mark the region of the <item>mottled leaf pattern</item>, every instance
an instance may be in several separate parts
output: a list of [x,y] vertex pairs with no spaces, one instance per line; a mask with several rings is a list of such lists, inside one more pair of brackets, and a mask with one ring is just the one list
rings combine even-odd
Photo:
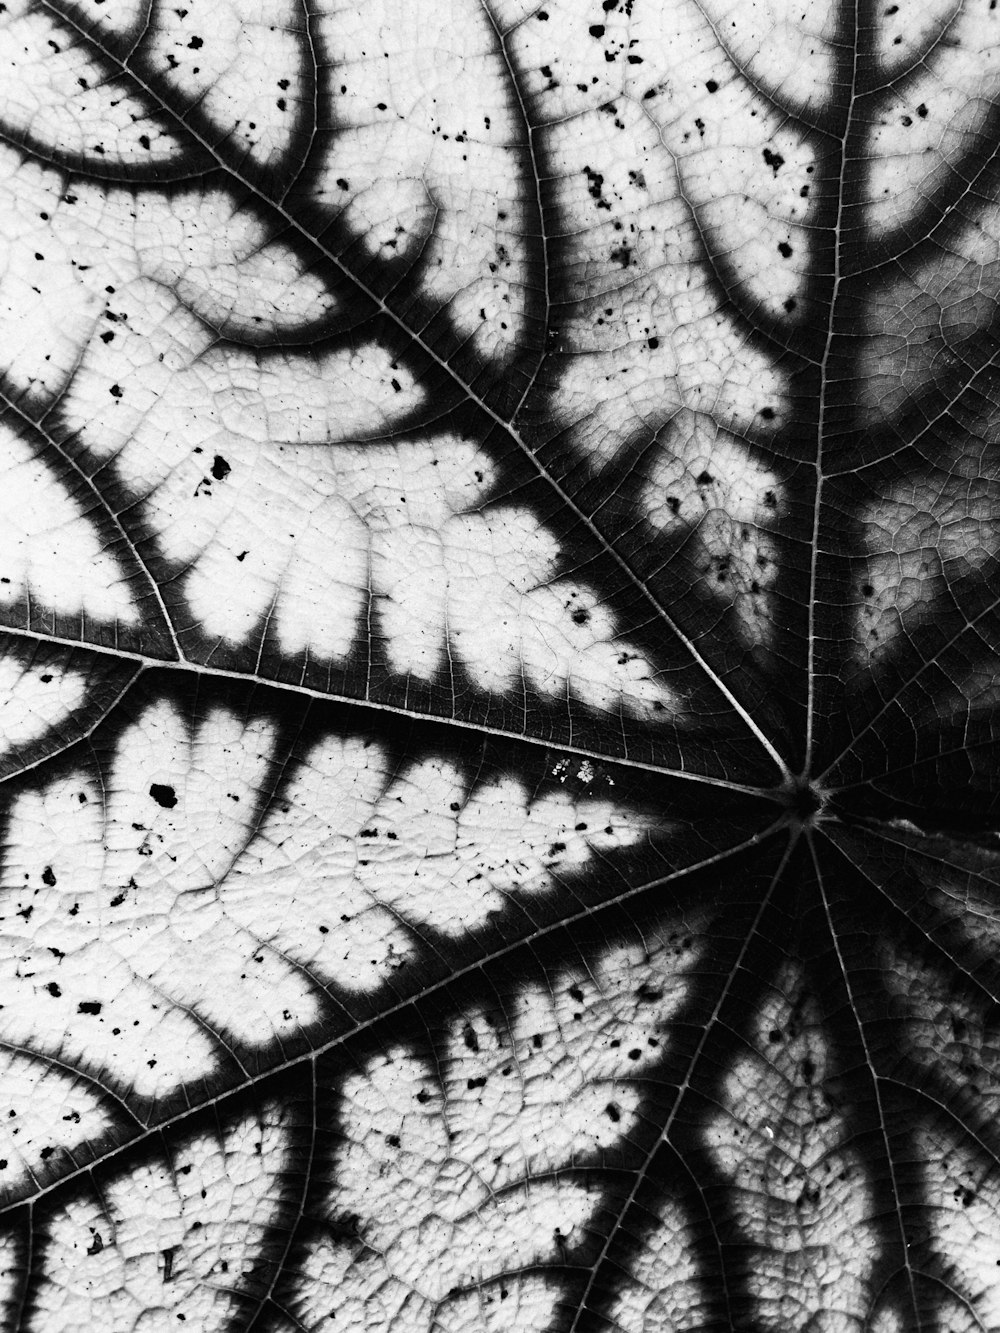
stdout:
[[1000,1327],[1000,856],[997,771],[1000,379],[1000,17],[993,0],[721,4],[716,0],[226,0],[7,0],[0,20],[0,1324],[13,1333],[668,1333],[973,1333]]

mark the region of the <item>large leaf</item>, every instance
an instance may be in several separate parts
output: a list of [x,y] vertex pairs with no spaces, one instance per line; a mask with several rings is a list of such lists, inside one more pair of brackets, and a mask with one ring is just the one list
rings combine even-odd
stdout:
[[996,805],[1000,216],[1000,15],[994,1],[727,5],[711,0],[258,1],[10,0],[0,8],[0,370],[0,804],[0,1189],[0,1324],[14,1333],[169,1329],[395,1333],[719,1330],[954,1333],[1000,1327],[1000,865]]

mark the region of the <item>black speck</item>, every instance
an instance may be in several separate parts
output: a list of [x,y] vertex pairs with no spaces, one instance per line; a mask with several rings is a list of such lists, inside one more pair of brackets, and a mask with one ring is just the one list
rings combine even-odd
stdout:
[[168,809],[174,808],[177,804],[176,792],[172,786],[166,784],[152,783],[149,789],[150,796],[162,807]]
[[476,1032],[470,1024],[466,1024],[463,1030],[463,1040],[466,1047],[473,1052],[478,1052],[480,1048],[478,1038]]
[[762,152],[763,159],[776,175],[780,169],[784,164],[785,159],[778,153],[772,152],[769,148],[765,147]]

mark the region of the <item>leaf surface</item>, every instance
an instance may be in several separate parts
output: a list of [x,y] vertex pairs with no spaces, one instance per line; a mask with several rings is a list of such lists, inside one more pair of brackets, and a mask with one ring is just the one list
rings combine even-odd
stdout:
[[0,475],[0,1304],[12,1332],[197,1330],[422,1333],[708,1330],[964,1333],[1000,1323],[1000,1143],[995,1128],[1000,921],[996,730],[998,544],[996,314],[1000,275],[997,16],[987,0],[914,6],[675,3],[406,3],[17,0],[0,11]]

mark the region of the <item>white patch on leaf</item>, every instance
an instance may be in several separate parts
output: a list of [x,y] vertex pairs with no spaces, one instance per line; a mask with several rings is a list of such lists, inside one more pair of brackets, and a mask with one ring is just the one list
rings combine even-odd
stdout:
[[[970,1126],[997,1123],[1000,1107],[1000,1031],[989,1000],[979,1000],[974,991],[955,984],[955,980],[897,940],[886,939],[880,950],[880,972],[904,1027],[907,1059],[949,1090],[949,1103]],[[960,887],[942,876],[936,885],[932,900],[942,934],[949,916],[960,930],[958,923],[975,919],[981,955],[991,956],[996,937],[996,923],[990,907],[971,894],[958,902]],[[938,864],[934,861],[935,880]]]
[[0,1198],[7,1198],[12,1192],[29,1193],[64,1174],[67,1162],[79,1161],[79,1148],[117,1127],[92,1084],[51,1062],[24,1052],[2,1048],[0,1052]]
[[[713,24],[717,34],[724,36],[725,50],[734,67],[745,74],[748,82],[783,106],[796,110],[822,111],[829,103],[837,53],[839,12],[834,4],[801,4],[796,0],[768,0],[748,6],[735,6],[724,0],[702,0],[701,10]],[[720,41],[718,65],[723,64]]]
[[486,9],[457,2],[371,0],[363,9],[337,0],[326,0],[318,6],[317,29],[327,59],[335,66],[335,123],[316,188],[317,201],[336,211],[368,252],[384,261],[418,262],[418,288],[434,306],[445,305],[458,330],[481,356],[497,357],[509,353],[522,333],[528,276],[523,237],[528,221],[519,110],[510,90],[510,72],[498,46],[498,35]]
[[109,385],[87,386],[89,343],[97,366],[116,370],[112,383],[136,371],[162,391],[169,370],[184,366],[174,347],[167,366],[157,358],[164,348],[142,349],[130,337],[128,317],[131,302],[152,310],[139,329],[159,329],[159,339],[170,338],[169,311],[177,306],[176,334],[192,354],[212,345],[213,332],[262,343],[285,331],[307,327],[333,310],[335,302],[322,279],[251,212],[240,209],[227,192],[204,187],[148,192],[65,180],[62,174],[23,160],[19,154],[0,147],[0,212],[4,246],[0,248],[0,330],[12,348],[7,371],[15,385],[32,400],[51,401],[84,359],[71,392],[70,404],[91,398],[93,406],[77,424],[100,418]]
[[94,35],[99,39],[103,32],[115,37],[131,35],[148,14],[148,0],[114,0],[114,5],[108,5],[107,0],[75,0],[74,9],[81,17],[88,28],[94,31]]
[[[299,331],[332,313],[336,302],[324,282],[290,246],[276,239],[253,212],[240,208],[227,192],[202,188],[161,194],[91,196],[78,201],[74,222],[79,227],[81,206],[85,203],[102,229],[106,257],[107,227],[114,226],[122,251],[132,251],[139,272],[169,287],[186,307],[217,330],[231,336],[258,337],[262,342],[288,330]],[[121,285],[129,270],[118,267],[116,287]],[[113,312],[117,302],[109,300],[106,307]]]
[[522,782],[506,777],[487,778],[472,787],[456,767],[440,758],[411,764],[400,773],[386,751],[366,740],[348,737],[327,739],[314,748],[262,822],[258,833],[219,888],[220,901],[230,917],[326,982],[362,991],[376,987],[413,957],[413,936],[406,926],[427,927],[458,937],[484,924],[514,896],[546,892],[557,878],[585,868],[595,853],[640,842],[650,825],[641,815],[599,800],[573,800],[563,791],[530,798]]
[[44,659],[28,664],[18,653],[0,656],[0,754],[5,754],[38,739],[70,717],[87,701],[88,680],[83,673]]
[[101,935],[122,889],[104,886],[104,822],[99,789],[83,774],[49,782],[43,790],[23,792],[12,804],[6,829],[0,894],[3,946],[0,970],[0,1040],[75,1065],[119,1092],[153,1097],[176,1090],[177,1083],[210,1073],[215,1063],[215,1045],[191,1015],[158,994]]
[[560,551],[553,537],[529,511],[504,506],[456,518],[443,532],[448,593],[448,627],[454,654],[479,688],[497,693],[515,688],[521,681],[556,699],[572,694],[595,709],[653,718],[676,709],[679,703],[672,689],[658,678],[654,666],[631,645],[615,637],[616,619],[591,587],[565,579],[554,580]]
[[66,185],[62,175],[25,161],[19,152],[0,144],[0,339],[5,350],[5,375],[20,399],[28,404],[50,402],[69,379],[103,305],[103,297],[87,282],[90,257],[85,239],[59,234],[52,224]]
[[560,368],[554,396],[555,419],[582,455],[599,468],[645,431],[657,428],[681,407],[713,413],[726,427],[771,431],[788,413],[787,381],[770,355],[751,346],[711,270],[721,262],[723,286],[733,271],[753,308],[785,322],[800,320],[811,247],[809,228],[814,152],[775,107],[755,93],[721,48],[709,17],[693,3],[656,8],[634,15],[616,10],[599,14],[558,2],[548,7],[562,37],[554,60],[548,34],[525,22],[512,40],[533,75],[549,121],[545,137],[560,228],[551,252],[560,276],[569,284],[570,301],[559,321]]
[[512,1327],[493,1310],[498,1287],[515,1292],[514,1310],[525,1306],[528,1329],[543,1329],[562,1292],[557,1275],[522,1270],[563,1263],[587,1238],[588,1222],[600,1197],[587,1182],[584,1169],[627,1134],[640,1109],[638,1077],[663,1056],[668,1020],[684,1000],[697,950],[677,938],[652,941],[647,949],[630,943],[611,946],[595,959],[591,969],[569,968],[552,977],[551,990],[532,982],[516,993],[505,1012],[477,1008],[448,1026],[437,1066],[400,1044],[369,1059],[361,1072],[346,1077],[343,1090],[344,1139],[333,1160],[326,1211],[332,1224],[349,1215],[359,1235],[354,1244],[321,1235],[311,1244],[291,1309],[309,1327],[364,1329],[401,1328],[413,1333]]
[[252,7],[234,0],[186,0],[182,6],[164,2],[157,4],[146,55],[172,88],[214,122],[221,137],[257,165],[267,166],[287,153],[305,89],[305,36],[302,12],[292,0],[254,0]]
[[[943,242],[909,260],[904,268],[865,292],[864,337],[859,342],[855,388],[865,416],[892,423],[925,392],[929,383],[957,369],[966,385],[973,383],[977,372],[989,366],[995,348],[989,331],[997,317],[997,290],[1000,285],[1000,208],[980,207]],[[959,413],[963,425],[962,456],[955,463],[964,469],[992,445],[995,433],[989,392],[981,404],[977,395],[963,394]],[[933,419],[926,426],[928,442],[935,437]]]
[[[894,75],[908,70],[918,62],[923,65],[930,56],[938,54],[935,49],[941,37],[957,16],[965,12],[965,6],[955,5],[953,0],[894,0],[890,3],[872,9],[873,51],[880,63],[887,85]],[[919,67],[913,73],[920,78]]]
[[8,136],[26,133],[43,144],[56,143],[64,155],[81,159],[89,168],[98,170],[115,165],[144,167],[168,161],[179,152],[180,144],[139,86],[120,74],[117,62],[105,61],[74,31],[72,24],[62,24],[52,16],[19,0],[9,0],[0,13],[0,65],[4,72],[4,125]]
[[861,1158],[849,1146],[854,1131],[829,1082],[837,1077],[817,1004],[805,989],[798,968],[784,967],[777,988],[760,1002],[747,1047],[735,1055],[723,1083],[722,1106],[707,1122],[703,1133],[709,1153],[731,1187],[730,1202],[738,1229],[751,1240],[747,1279],[760,1327],[780,1333],[790,1328],[805,1328],[824,1318],[833,1289],[844,1327],[863,1328],[870,1306],[881,1235]]
[[558,1313],[559,1289],[542,1275],[527,1272],[510,1274],[491,1282],[477,1283],[474,1289],[450,1299],[435,1319],[431,1333],[510,1333],[511,1328],[521,1333],[548,1333]]
[[9,425],[0,423],[0,609],[18,609],[26,599],[62,617],[83,617],[99,621],[135,625],[139,616],[134,597],[117,559],[110,552],[81,504]]
[[261,822],[258,834],[219,886],[219,900],[229,917],[321,979],[351,989],[373,989],[409,960],[413,949],[409,932],[360,882],[358,860],[368,850],[360,835],[391,775],[388,758],[380,746],[357,737],[330,738],[315,746]]
[[246,722],[227,710],[213,708],[191,736],[186,721],[167,703],[151,706],[121,738],[110,784],[106,872],[111,883],[122,886],[124,899],[102,924],[101,938],[178,1005],[194,1010],[229,1039],[254,1046],[299,1029],[317,1016],[316,988],[282,957],[227,917],[216,888],[249,838],[275,738],[273,725],[263,720]]
[[221,1042],[255,1047],[298,1032],[317,1015],[317,988],[286,960],[226,915],[216,887],[253,833],[259,787],[266,776],[275,734],[268,722],[242,720],[224,709],[211,709],[194,731],[167,702],[151,706],[121,736],[106,785],[106,800],[86,774],[75,774],[22,793],[13,803],[7,829],[0,898],[5,943],[0,968],[0,1038],[99,1074],[120,1092],[156,1097],[216,1068]]
[[950,582],[980,571],[1000,550],[1000,524],[995,501],[995,481],[991,477],[932,470],[895,483],[862,510],[861,519],[870,556],[862,566],[858,621],[855,632],[858,659],[865,661],[878,660],[899,636],[924,622],[940,595],[942,580]]
[[767,529],[773,526],[783,507],[783,491],[777,476],[755,459],[747,445],[715,424],[709,416],[682,411],[672,421],[665,442],[652,465],[641,501],[651,526],[673,538],[690,535],[694,547],[690,559],[701,576],[700,588],[714,599],[735,608],[748,641],[763,640],[775,615],[774,598],[769,592],[778,576],[778,545]]
[[[157,283],[139,280],[117,290],[109,308],[115,319],[104,331],[115,334],[109,341],[96,336],[88,346],[67,402],[67,420],[82,433],[81,443],[97,458],[116,456],[125,482],[134,492],[153,490],[195,446],[221,431],[252,443],[328,443],[369,437],[390,429],[399,417],[415,408],[424,396],[411,374],[377,343],[359,341],[350,346],[312,351],[293,350],[257,351],[235,346],[214,347],[217,337]],[[313,289],[308,309],[318,314]],[[180,428],[187,434],[180,441],[173,437]],[[152,469],[144,484],[142,465]]]
[[[1000,66],[995,58],[1000,39],[1000,12],[987,3],[954,5],[947,16],[932,17],[925,0],[920,0],[919,13],[905,13],[916,6],[911,0],[897,16],[887,54],[898,58],[905,69],[913,58],[917,60],[910,77],[905,78],[903,95],[887,86],[861,152],[868,168],[867,191],[869,206],[866,225],[878,233],[891,233],[907,240],[913,220],[952,178],[957,191],[965,188],[965,171],[959,166],[978,137],[988,128],[987,112],[1000,87]],[[919,57],[901,53],[895,37],[917,33]],[[931,36],[941,23],[940,35]],[[953,179],[953,165],[959,167]]]
[[924,1210],[927,1240],[913,1257],[921,1270],[944,1283],[957,1307],[964,1308],[964,1322],[946,1325],[960,1331],[996,1328],[1000,1320],[1000,1172],[990,1152],[970,1138],[959,1139],[943,1116],[938,1123],[923,1121],[915,1128],[913,1154],[922,1169],[929,1204]]
[[697,1229],[678,1204],[668,1199],[657,1206],[648,1234],[635,1247],[625,1278],[616,1281],[616,1293],[607,1317],[613,1333],[684,1333],[704,1329],[710,1322],[695,1257],[699,1241]]
[[145,1160],[101,1183],[99,1190],[88,1186],[59,1204],[45,1226],[42,1242],[43,1267],[27,1329],[48,1333],[77,1333],[85,1328],[117,1333],[187,1327],[202,1333],[222,1333],[242,1308],[239,1295],[261,1277],[261,1253],[289,1158],[286,1111],[279,1102],[266,1101],[253,1113],[182,1140],[163,1157],[152,1152]]

